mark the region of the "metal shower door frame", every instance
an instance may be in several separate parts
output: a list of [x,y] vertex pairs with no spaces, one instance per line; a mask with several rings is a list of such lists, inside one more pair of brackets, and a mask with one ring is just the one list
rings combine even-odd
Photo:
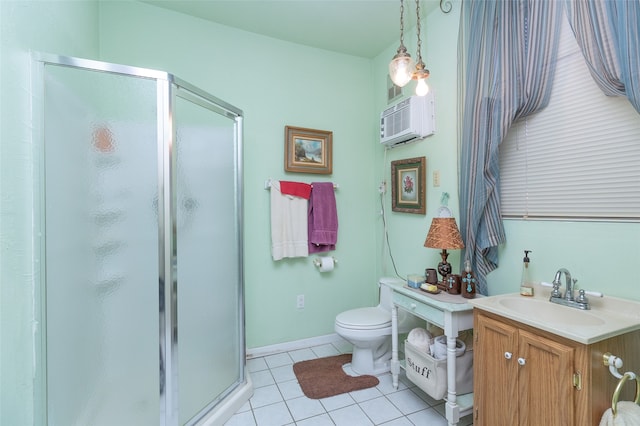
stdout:
[[[234,157],[236,173],[234,179],[235,208],[237,212],[238,282],[238,308],[240,351],[240,376],[234,387],[227,389],[222,399],[246,380],[245,362],[246,352],[245,337],[243,247],[243,146],[243,111],[167,72],[99,61],[66,56],[32,52],[34,98],[43,97],[43,78],[45,65],[61,66],[155,80],[157,109],[158,211],[159,262],[158,285],[164,300],[159,303],[160,384],[159,396],[160,408],[159,418],[161,426],[178,426],[178,327],[177,320],[178,286],[175,265],[177,257],[177,243],[175,230],[177,225],[176,129],[173,121],[175,98],[180,97],[234,121]],[[36,324],[43,324],[36,332],[36,393],[40,393],[36,399],[35,418],[47,420],[46,383],[46,294],[44,287],[46,264],[43,236],[45,229],[44,218],[35,221],[34,246],[36,261],[34,276],[40,284],[36,289]],[[40,165],[34,169],[34,180],[36,188],[34,196],[34,210],[38,211],[44,204],[44,161],[42,152],[37,152],[45,135],[42,128],[43,112],[34,106],[34,126],[33,136],[35,149],[34,160]],[[195,424],[217,405],[213,402],[188,423]]]

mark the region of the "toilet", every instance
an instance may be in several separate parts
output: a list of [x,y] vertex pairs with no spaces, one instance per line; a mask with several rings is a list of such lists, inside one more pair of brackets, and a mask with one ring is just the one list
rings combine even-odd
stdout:
[[[338,335],[353,345],[351,368],[357,375],[380,375],[390,371],[391,349],[391,337],[392,329],[391,325],[392,291],[384,282],[390,278],[382,278],[379,283],[380,301],[379,306],[353,309],[341,313],[336,316],[334,329]],[[418,318],[398,310],[398,333],[405,333],[416,327],[424,327],[425,323]]]

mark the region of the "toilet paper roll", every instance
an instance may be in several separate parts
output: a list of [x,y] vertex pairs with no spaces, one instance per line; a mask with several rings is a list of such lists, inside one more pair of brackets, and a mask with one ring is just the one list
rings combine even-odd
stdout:
[[334,259],[331,257],[321,257],[320,260],[319,272],[328,272],[333,271],[335,265],[334,263]]

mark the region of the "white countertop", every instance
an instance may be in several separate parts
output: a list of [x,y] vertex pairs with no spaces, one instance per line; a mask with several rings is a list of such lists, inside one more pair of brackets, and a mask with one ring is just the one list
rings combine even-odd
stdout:
[[469,304],[476,308],[490,312],[583,344],[590,344],[633,331],[640,329],[640,302],[605,296],[601,298],[589,297],[591,309],[586,311],[549,302],[550,289],[542,286],[534,286],[534,297],[526,297],[517,293],[470,299]]

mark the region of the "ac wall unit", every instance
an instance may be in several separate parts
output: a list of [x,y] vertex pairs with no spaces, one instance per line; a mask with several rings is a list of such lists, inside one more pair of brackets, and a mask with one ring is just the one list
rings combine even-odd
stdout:
[[396,103],[384,110],[381,114],[380,143],[390,147],[423,139],[435,133],[435,113],[433,92],[429,92],[426,96],[412,96]]

